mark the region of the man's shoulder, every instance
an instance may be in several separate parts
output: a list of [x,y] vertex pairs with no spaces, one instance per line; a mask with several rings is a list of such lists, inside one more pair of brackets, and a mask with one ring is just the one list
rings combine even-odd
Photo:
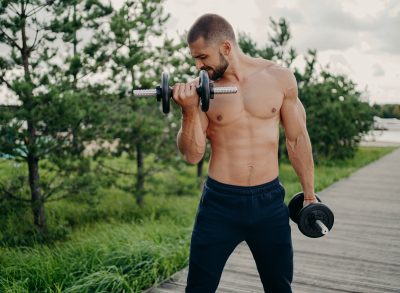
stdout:
[[270,60],[259,57],[253,57],[252,59],[252,63],[251,67],[255,69],[257,69],[261,72],[265,71],[266,72],[270,70],[273,70],[276,66],[280,66],[278,64]]
[[286,76],[287,77],[288,77],[293,74],[291,70],[292,69],[290,69],[279,64],[270,60],[263,59],[263,66],[264,66],[266,71],[271,74],[277,77],[282,78]]
[[253,57],[250,65],[248,68],[251,75],[255,73],[257,73],[257,74],[265,77],[270,76],[275,76],[278,74],[283,74],[279,72],[286,69],[283,69],[285,68],[281,66],[277,63],[273,61],[259,57]]
[[260,75],[268,79],[273,79],[277,82],[284,88],[293,83],[293,79],[295,82],[295,77],[291,69],[271,60],[265,59],[260,57],[252,58],[252,65],[251,65],[253,73],[256,72]]

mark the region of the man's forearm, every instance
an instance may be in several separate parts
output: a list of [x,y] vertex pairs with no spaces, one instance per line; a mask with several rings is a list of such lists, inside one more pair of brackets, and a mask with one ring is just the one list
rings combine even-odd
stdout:
[[314,195],[314,164],[312,154],[312,149],[310,140],[307,132],[304,132],[293,141],[286,140],[286,142],[289,158],[294,169],[299,179],[302,186],[305,198],[312,198]]
[[200,116],[197,108],[189,110],[182,110],[182,125],[177,137],[177,145],[179,150],[183,155],[186,161],[192,164],[196,164],[200,161],[204,154],[206,145],[206,138],[202,129],[201,124]]

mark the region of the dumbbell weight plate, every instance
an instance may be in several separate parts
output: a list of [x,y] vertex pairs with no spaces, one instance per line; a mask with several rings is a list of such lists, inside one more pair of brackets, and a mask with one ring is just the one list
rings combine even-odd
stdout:
[[207,73],[205,70],[201,70],[200,73],[199,83],[199,87],[197,88],[197,92],[200,98],[201,102],[201,108],[203,112],[207,112],[209,108],[210,101],[211,95],[209,78]]
[[315,203],[310,205],[303,208],[300,212],[298,216],[299,220],[298,225],[300,231],[305,235],[312,238],[316,238],[320,237],[324,235],[315,223],[316,220],[320,220],[330,231],[333,226],[334,220],[334,216],[332,212],[325,204],[321,203]]
[[[288,205],[290,218],[296,223],[300,222],[299,221],[299,215],[300,211],[303,207],[304,198],[304,194],[303,192],[299,192],[292,198]],[[316,195],[317,200],[320,202],[321,202],[320,198]]]
[[162,105],[163,113],[167,114],[170,110],[170,100],[172,95],[171,93],[171,89],[169,86],[169,78],[168,73],[164,72],[163,71],[161,81]]

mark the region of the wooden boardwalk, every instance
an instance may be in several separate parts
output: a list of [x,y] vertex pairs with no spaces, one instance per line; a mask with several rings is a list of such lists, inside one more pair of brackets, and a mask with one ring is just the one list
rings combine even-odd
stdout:
[[[373,163],[357,171],[348,178],[339,181],[319,193],[320,197],[335,212],[335,224],[330,234],[318,239],[307,238],[300,233],[296,225],[291,222],[294,251],[294,278],[292,286],[294,293],[320,293],[355,292],[359,293],[380,292],[395,292],[400,293],[400,148],[392,153]],[[239,293],[258,292],[263,292],[262,286],[253,257],[245,242],[242,242],[235,250],[228,260],[223,272],[217,292],[235,292]],[[187,274],[187,268],[175,274],[170,280],[146,292],[151,293],[172,293],[184,292]]]

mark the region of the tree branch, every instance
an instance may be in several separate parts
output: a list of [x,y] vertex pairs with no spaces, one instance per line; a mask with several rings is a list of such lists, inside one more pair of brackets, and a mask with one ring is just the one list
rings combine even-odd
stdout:
[[28,54],[32,51],[35,45],[39,31],[41,31],[41,29],[36,29],[35,39],[34,40],[32,46],[28,47]]
[[112,172],[124,175],[133,176],[136,174],[132,172],[127,172],[119,170],[109,166],[106,166],[103,162],[99,162],[99,166],[102,168],[109,170],[113,171]]
[[22,50],[22,48],[17,44],[13,38],[11,38],[0,26],[0,31],[2,35],[3,35],[8,39],[11,44],[12,45],[13,45],[19,49],[21,52]]
[[5,198],[16,200],[22,202],[31,203],[31,200],[25,199],[18,196],[15,196],[14,194],[7,190],[6,189],[2,183],[0,183],[0,191],[4,193],[5,194]]
[[[31,52],[39,46],[43,39],[46,39],[43,37],[41,37],[37,43],[38,44],[32,43],[34,44],[30,47],[29,48],[29,52]],[[35,39],[36,41],[36,36]]]
[[53,146],[48,149],[47,150],[37,154],[39,155],[37,156],[42,156],[47,154],[58,147],[60,147],[61,144],[66,141],[66,139],[72,135],[73,131],[77,129],[80,123],[82,122],[83,118],[81,118],[73,129],[74,130],[69,131],[62,139],[61,141],[57,141],[57,143]]
[[150,176],[160,171],[166,170],[163,168],[149,168],[148,170],[144,172],[144,176]]
[[0,77],[0,81],[1,81],[6,84],[9,89],[12,90],[13,90],[13,89],[10,83],[4,79],[3,75],[1,76]]
[[26,18],[27,18],[35,14],[45,7],[49,5],[48,4],[44,4],[41,6],[37,6],[39,7],[34,8],[28,12],[27,11]]
[[47,202],[52,202],[61,200],[69,197],[73,197],[75,195],[71,195],[71,194],[67,192],[68,193],[66,193],[63,195],[56,198],[55,198],[48,200],[46,199]]
[[38,157],[41,157],[48,154],[55,149],[56,149],[62,145],[66,140],[66,139],[72,135],[72,131],[71,131],[60,140],[57,140],[55,144],[47,149],[47,150],[38,153]]
[[78,78],[77,77],[78,82],[80,80],[89,74],[92,73],[105,63],[111,59],[111,57],[115,56],[115,54],[119,49],[125,45],[126,44],[121,44],[121,45],[117,47],[114,51],[99,64],[95,65],[95,67],[91,70],[90,70],[86,73]]
[[11,11],[12,10],[16,15],[21,16],[20,14],[15,7],[11,4],[9,6]]
[[43,198],[47,201],[51,196],[55,194],[55,192],[56,192],[63,189],[64,188],[60,188],[64,185],[64,182],[61,182],[59,185],[53,188],[47,193],[44,196],[43,194]]
[[114,182],[113,185],[114,186],[118,189],[129,193],[129,191],[130,193],[132,188],[133,190],[133,187],[129,185],[130,186],[122,185],[121,185],[116,182]]
[[[56,187],[52,187],[53,183],[57,180],[56,179],[61,177],[60,174],[62,172],[57,172],[57,174],[51,179],[47,185],[49,191],[48,192],[43,194],[43,198],[45,198],[45,199],[50,196],[54,189],[58,188],[63,184],[60,184],[60,185]],[[51,173],[46,173],[49,174]]]

